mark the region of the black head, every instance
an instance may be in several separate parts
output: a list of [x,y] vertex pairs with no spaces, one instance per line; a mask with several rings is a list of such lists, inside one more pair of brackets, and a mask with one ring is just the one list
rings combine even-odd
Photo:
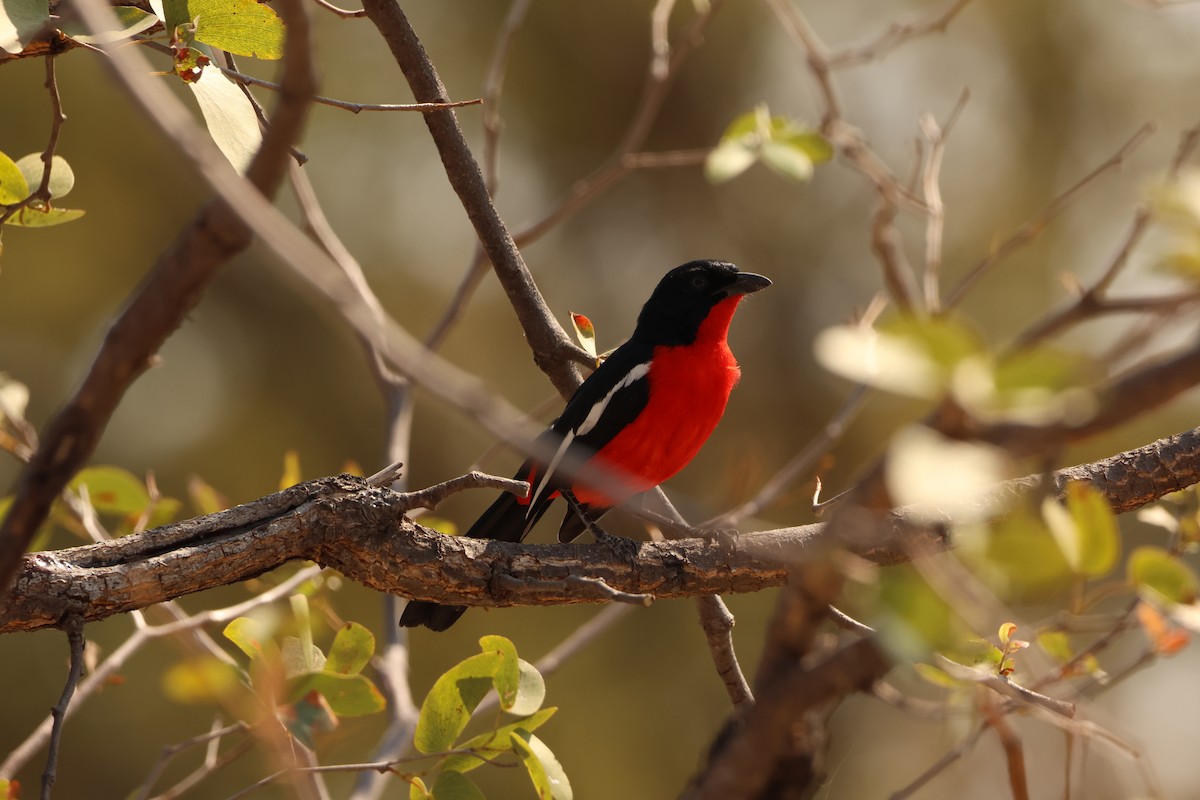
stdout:
[[701,325],[714,307],[725,300],[758,291],[771,285],[771,281],[760,275],[742,272],[733,264],[721,261],[698,260],[676,267],[663,277],[640,313],[634,337],[660,345],[684,345],[694,341]]

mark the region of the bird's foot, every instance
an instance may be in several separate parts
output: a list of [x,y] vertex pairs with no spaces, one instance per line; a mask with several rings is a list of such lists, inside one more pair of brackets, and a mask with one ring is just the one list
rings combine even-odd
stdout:
[[740,532],[734,528],[711,528],[700,531],[700,535],[710,544],[719,548],[722,550],[731,552],[737,549],[740,539]]
[[614,535],[606,531],[594,522],[590,522],[589,527],[596,539],[597,544],[604,546],[620,558],[626,561],[633,561],[638,555],[641,546],[638,541],[625,537]]

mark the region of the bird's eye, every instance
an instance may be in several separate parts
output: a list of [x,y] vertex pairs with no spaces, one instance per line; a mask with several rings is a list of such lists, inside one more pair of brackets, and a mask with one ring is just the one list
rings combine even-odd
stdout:
[[708,281],[706,277],[698,275],[692,278],[691,285],[694,289],[701,290],[707,289]]

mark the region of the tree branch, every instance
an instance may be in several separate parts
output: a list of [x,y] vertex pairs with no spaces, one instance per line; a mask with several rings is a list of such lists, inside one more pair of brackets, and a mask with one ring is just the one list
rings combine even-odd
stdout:
[[[225,201],[213,201],[206,205],[155,263],[147,277],[108,332],[104,342],[81,387],[50,424],[39,447],[20,477],[12,504],[0,530],[0,594],[7,587],[23,553],[63,487],[91,455],[110,417],[133,381],[152,364],[157,351],[199,301],[206,287],[233,255],[247,247],[251,239],[250,229]],[[246,172],[246,179],[262,194],[272,196],[282,180],[291,145],[297,140],[306,118],[315,84],[309,49],[307,17],[297,4],[286,3],[281,6],[288,26],[280,99],[260,149]],[[93,25],[91,17],[101,10],[82,2],[80,10],[93,28],[101,29],[108,11]],[[121,70],[121,60],[114,58],[113,63]]]
[[[529,545],[446,536],[413,523],[403,515],[417,504],[410,496],[375,487],[347,475],[305,483],[235,508],[107,542],[26,556],[13,592],[0,613],[0,633],[57,626],[72,613],[93,621],[199,591],[256,577],[291,560],[311,560],[379,591],[443,603],[479,606],[552,605],[607,601],[611,595],[592,586],[579,592],[578,578],[601,580],[614,592],[668,598],[755,591],[785,583],[788,565],[827,543],[826,524],[814,524],[719,539],[692,538],[641,544],[635,558],[627,559],[600,545]],[[1128,511],[1200,481],[1200,432],[1198,428],[1110,458],[1056,472],[1050,477],[1059,491],[1071,480],[1086,480],[1097,486],[1117,512]],[[886,524],[861,530],[850,545],[858,554],[883,565],[908,560],[913,552],[944,550],[950,546],[944,526],[908,523],[901,509]],[[1043,476],[1031,476],[997,486],[995,492],[1014,498],[1040,487]]]

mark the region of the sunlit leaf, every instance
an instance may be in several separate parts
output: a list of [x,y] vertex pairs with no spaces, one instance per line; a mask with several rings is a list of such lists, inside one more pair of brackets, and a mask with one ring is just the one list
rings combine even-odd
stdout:
[[471,714],[494,684],[492,678],[504,658],[499,652],[492,651],[469,657],[439,677],[427,695],[422,705],[414,738],[414,745],[418,752],[429,754],[450,750],[468,722]]
[[10,218],[6,220],[5,224],[17,227],[36,228],[42,228],[55,226],[76,220],[85,215],[86,211],[78,209],[46,208],[41,209],[26,205]]
[[1038,633],[1036,640],[1041,649],[1057,661],[1061,663],[1069,662],[1074,656],[1074,651],[1071,645],[1069,635],[1063,631],[1051,630],[1043,630]]
[[1200,581],[1190,567],[1177,557],[1162,548],[1154,546],[1142,546],[1132,551],[1127,562],[1127,573],[1130,581],[1141,593],[1149,592],[1160,600],[1170,603],[1189,604],[1195,602]]
[[570,784],[562,767],[550,749],[537,737],[525,731],[517,731],[510,735],[513,750],[521,760],[529,775],[540,800],[572,800],[573,794]]
[[[192,91],[199,105],[208,130],[215,143],[238,173],[244,173],[261,145],[262,136],[257,115],[250,101],[236,83],[219,70],[209,67],[202,70],[194,80],[186,84]],[[251,4],[267,10],[267,6],[260,6],[251,0]]]
[[4,424],[5,420],[16,423],[24,420],[30,394],[27,386],[0,371],[0,425]]
[[274,60],[283,57],[284,24],[270,7],[252,0],[166,0],[163,4],[167,29],[173,31],[184,23],[194,27],[189,33],[195,40],[238,55]]
[[[69,193],[75,184],[75,177],[72,169],[66,160],[62,156],[54,155],[51,161],[50,178],[48,188],[51,199],[57,199]],[[41,153],[30,153],[17,160],[16,164],[24,176],[31,191],[35,190],[40,186],[44,170],[44,163]]]
[[261,622],[252,618],[244,617],[238,617],[229,623],[223,631],[223,635],[239,648],[242,652],[252,659],[262,657],[275,658],[279,656],[278,647],[270,637],[270,630]]
[[506,709],[508,713],[520,716],[532,715],[539,710],[545,698],[546,690],[544,679],[536,667],[523,659],[519,659],[519,685],[514,699],[510,707]]
[[1060,594],[1074,583],[1072,570],[1042,516],[1022,507],[990,523],[962,527],[956,540],[959,555],[975,574],[1003,598],[1009,601],[1036,600]]
[[13,205],[28,197],[31,191],[23,173],[14,161],[4,153],[0,151],[0,205]]
[[360,716],[378,713],[386,708],[386,700],[372,681],[362,675],[349,675],[327,672],[313,672],[301,676],[290,682],[287,696],[291,698],[302,697],[313,691],[319,692],[327,701],[333,712],[339,716]]
[[783,176],[802,183],[808,182],[812,177],[814,169],[813,161],[805,150],[782,141],[769,141],[762,144],[761,155],[763,163]]
[[481,638],[478,643],[484,653],[498,653],[501,658],[493,674],[494,685],[497,691],[501,708],[508,711],[516,700],[520,679],[520,667],[515,647],[509,639],[496,635],[489,635]]
[[47,0],[0,0],[0,49],[15,54],[21,52],[42,29],[49,16],[49,6]]
[[934,686],[950,689],[956,689],[962,686],[962,682],[954,678],[943,670],[933,665],[922,662],[917,662],[912,665],[918,676]]
[[597,358],[596,337],[594,325],[586,315],[570,312],[570,315],[577,339],[583,349],[593,358]]
[[706,179],[712,183],[721,183],[735,178],[755,163],[758,158],[758,152],[742,142],[734,140],[723,141],[708,154],[705,161],[704,172]]
[[409,800],[429,800],[432,796],[421,779],[415,776],[405,776],[409,783]]
[[924,426],[912,425],[894,434],[888,453],[886,475],[888,489],[898,505],[911,506],[912,514],[925,519],[940,519],[949,516],[959,522],[984,519],[994,514],[1001,499],[994,495],[994,485],[1010,476],[1011,468],[1009,460],[1002,450],[982,443],[952,440]]
[[442,769],[464,772],[470,771],[511,750],[510,735],[518,729],[531,732],[541,727],[558,709],[550,706],[526,718],[497,728],[464,741],[458,749],[471,751],[472,755],[458,754],[447,757],[442,764]]
[[327,661],[323,652],[310,641],[307,656],[304,651],[304,643],[300,638],[292,636],[284,636],[280,648],[281,657],[286,677],[291,678],[314,671],[323,669]]
[[949,650],[960,645],[968,638],[969,630],[948,603],[910,565],[880,569],[878,581],[873,588],[875,595],[875,609],[871,614],[885,646],[902,660],[917,661],[928,657],[931,652]]
[[375,650],[375,638],[369,629],[355,622],[346,622],[338,632],[331,647],[324,667],[325,671],[346,674],[357,674],[367,665]]
[[117,28],[92,34],[81,21],[73,20],[65,21],[60,27],[60,31],[69,38],[75,41],[88,44],[105,44],[124,40],[150,29],[160,21],[156,15],[132,6],[114,6],[110,9],[116,14]]

